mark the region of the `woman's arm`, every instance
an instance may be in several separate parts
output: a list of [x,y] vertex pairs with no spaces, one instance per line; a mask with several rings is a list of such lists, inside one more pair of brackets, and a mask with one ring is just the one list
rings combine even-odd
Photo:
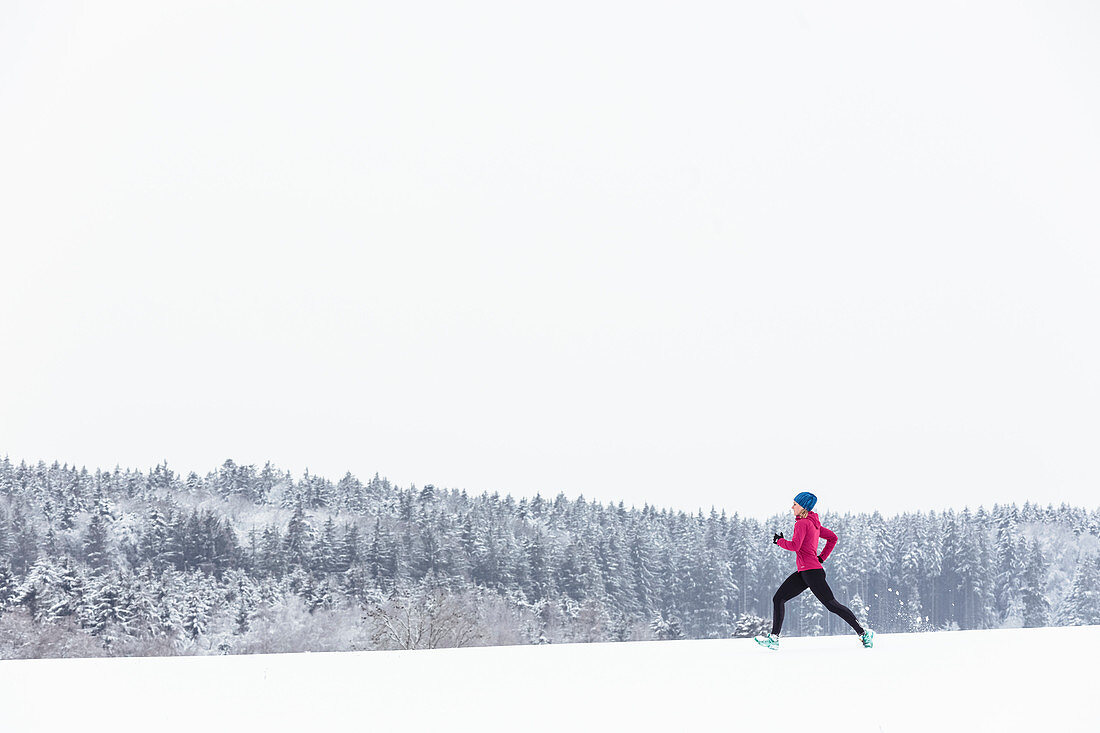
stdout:
[[801,546],[805,533],[805,524],[801,521],[796,521],[794,530],[793,537],[790,541],[781,538],[776,543],[782,548],[787,550],[796,551]]
[[827,541],[824,549],[819,556],[821,561],[825,560],[836,545],[838,538],[836,534],[823,526],[820,529],[819,536]]

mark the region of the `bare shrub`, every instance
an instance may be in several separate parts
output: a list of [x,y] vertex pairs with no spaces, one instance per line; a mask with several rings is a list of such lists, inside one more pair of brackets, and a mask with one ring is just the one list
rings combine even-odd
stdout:
[[472,646],[483,634],[477,594],[470,591],[450,591],[441,587],[428,589],[420,588],[396,593],[367,609],[363,618],[368,621],[370,637],[378,649],[427,649]]
[[109,655],[97,638],[83,631],[73,618],[69,617],[51,622],[36,623],[25,609],[16,609],[0,615],[0,659],[20,659],[86,657],[101,657]]

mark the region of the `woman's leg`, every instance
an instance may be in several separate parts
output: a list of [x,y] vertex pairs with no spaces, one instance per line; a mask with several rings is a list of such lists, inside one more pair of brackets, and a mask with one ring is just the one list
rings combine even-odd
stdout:
[[786,601],[795,597],[805,590],[807,586],[806,581],[797,570],[783,582],[773,596],[773,619],[772,634],[778,636],[781,630],[784,618],[784,605]]
[[813,593],[826,608],[843,619],[858,633],[862,635],[864,630],[851,610],[836,600],[826,581],[825,569],[821,568],[802,571],[806,583]]

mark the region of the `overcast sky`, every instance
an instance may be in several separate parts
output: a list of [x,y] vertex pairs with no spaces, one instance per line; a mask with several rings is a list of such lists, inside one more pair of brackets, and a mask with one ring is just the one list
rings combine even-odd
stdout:
[[1090,2],[890,3],[523,3],[206,3],[3,3],[0,26],[0,456],[107,468],[169,466],[204,474],[228,459],[330,476],[380,474],[399,484],[575,498],[765,515],[786,510],[797,490],[816,492],[819,511],[909,511],[1030,501],[1100,506],[1100,248],[1100,6]]

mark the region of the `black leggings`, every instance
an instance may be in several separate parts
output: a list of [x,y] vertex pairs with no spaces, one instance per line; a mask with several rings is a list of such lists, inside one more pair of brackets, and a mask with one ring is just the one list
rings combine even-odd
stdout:
[[782,627],[784,616],[784,603],[800,594],[808,587],[822,604],[829,610],[843,619],[861,636],[864,631],[852,611],[836,600],[826,581],[826,576],[824,567],[800,571],[796,571],[785,580],[773,596],[773,619],[772,634],[778,636]]

